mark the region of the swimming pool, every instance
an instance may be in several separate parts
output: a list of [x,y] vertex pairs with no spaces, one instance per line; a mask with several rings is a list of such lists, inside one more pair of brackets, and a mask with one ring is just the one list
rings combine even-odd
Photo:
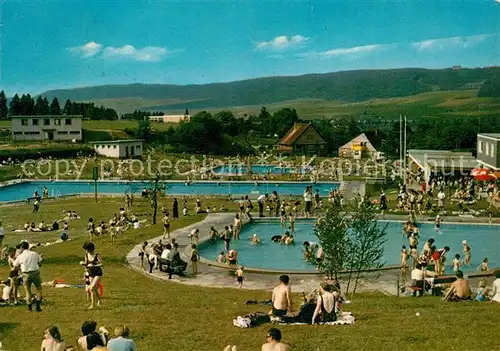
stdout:
[[[256,195],[264,193],[270,193],[274,190],[283,195],[302,195],[306,185],[310,185],[310,183],[302,182],[194,182],[188,185],[181,181],[160,182],[165,185],[166,195]],[[41,196],[44,185],[49,189],[49,196],[54,197],[76,194],[94,194],[94,181],[48,181],[31,181],[9,185],[0,188],[0,202],[24,200],[32,196],[36,190]],[[137,181],[98,181],[98,192],[106,194],[116,194],[133,193],[140,194],[143,189],[151,186],[151,182]],[[319,189],[321,196],[326,196],[330,190],[339,188],[339,183],[322,183],[314,184],[314,189]]]
[[[300,167],[296,168],[286,167],[280,167],[272,165],[252,165],[251,168],[253,174],[265,175],[269,174],[278,175],[285,174],[289,174],[293,172],[305,174],[307,168]],[[244,165],[225,165],[214,168],[213,173],[220,175],[239,175],[248,174],[248,166]]]
[[[243,227],[240,241],[231,241],[231,248],[238,250],[238,259],[241,264],[248,267],[273,270],[296,271],[305,271],[314,272],[316,268],[302,259],[302,245],[304,241],[318,242],[313,230],[313,220],[296,220],[296,230],[294,234],[296,244],[292,246],[282,245],[271,242],[270,238],[275,235],[282,235],[284,230],[277,221],[266,221],[250,223]],[[484,257],[489,258],[489,267],[500,267],[500,225],[454,224],[442,224],[441,235],[435,232],[433,224],[429,223],[419,224],[421,239],[419,245],[419,251],[427,239],[433,237],[438,249],[448,245],[451,250],[447,255],[446,273],[452,272],[450,265],[455,254],[463,255],[461,243],[466,239],[471,248],[472,267],[462,267],[463,271],[474,271],[481,263]],[[387,240],[384,246],[384,261],[386,265],[398,265],[402,245],[408,246],[408,241],[402,234],[402,223],[379,221],[380,225],[387,225]],[[223,241],[216,244],[204,243],[200,245],[200,254],[207,259],[214,260],[218,253],[223,250]],[[262,240],[262,245],[255,246],[247,239],[256,232]]]

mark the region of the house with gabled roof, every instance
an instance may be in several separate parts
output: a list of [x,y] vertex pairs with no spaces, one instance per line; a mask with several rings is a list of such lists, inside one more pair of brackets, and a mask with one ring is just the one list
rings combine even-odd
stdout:
[[277,146],[277,151],[280,153],[294,155],[321,155],[325,154],[327,149],[326,147],[327,143],[314,128],[311,123],[296,122],[279,142]]
[[383,158],[383,154],[377,150],[381,145],[381,138],[377,132],[365,132],[352,139],[352,140],[340,147],[338,153],[339,157],[356,159],[367,158],[371,159],[376,160]]

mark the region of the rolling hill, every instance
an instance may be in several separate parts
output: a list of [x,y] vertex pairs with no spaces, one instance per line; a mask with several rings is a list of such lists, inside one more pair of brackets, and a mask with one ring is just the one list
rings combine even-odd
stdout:
[[121,113],[130,112],[136,109],[149,110],[218,109],[228,107],[261,106],[275,104],[285,101],[320,101],[345,104],[378,99],[400,98],[429,92],[456,91],[478,89],[485,80],[500,76],[500,66],[489,68],[459,69],[426,69],[414,68],[379,70],[362,70],[295,76],[269,77],[230,82],[201,85],[137,84],[125,85],[108,85],[69,89],[52,90],[40,94],[49,98],[57,97],[61,102],[66,100],[92,102],[114,108]]

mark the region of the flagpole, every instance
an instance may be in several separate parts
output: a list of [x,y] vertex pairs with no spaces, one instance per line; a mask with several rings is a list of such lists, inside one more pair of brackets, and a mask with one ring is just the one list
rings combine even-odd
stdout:
[[407,117],[405,114],[404,119],[404,156],[403,154],[404,162],[404,183],[406,187],[407,177],[407,172],[406,168],[407,158],[406,154],[407,150]]
[[403,141],[402,130],[402,116],[400,113],[399,119],[400,123],[399,130],[400,134],[399,147],[399,160],[400,177],[402,177],[402,165],[403,161],[402,154]]

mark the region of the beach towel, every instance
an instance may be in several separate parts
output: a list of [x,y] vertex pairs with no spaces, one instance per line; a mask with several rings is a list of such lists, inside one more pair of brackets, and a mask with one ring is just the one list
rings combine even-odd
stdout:
[[[336,321],[323,323],[319,323],[319,324],[324,325],[351,325],[355,324],[355,318],[352,314],[351,312],[342,312],[342,313],[338,318]],[[280,318],[276,317],[271,317],[271,322],[274,323],[282,325],[308,325],[305,323],[283,323]]]

